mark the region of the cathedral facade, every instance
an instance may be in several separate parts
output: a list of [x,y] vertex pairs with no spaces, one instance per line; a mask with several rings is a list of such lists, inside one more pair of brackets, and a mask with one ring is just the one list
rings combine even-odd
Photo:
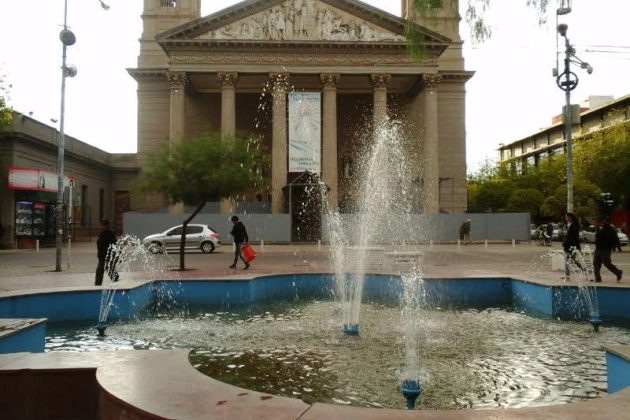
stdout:
[[[267,191],[252,192],[250,199],[268,201],[270,213],[290,213],[290,186],[306,173],[316,173],[328,187],[330,204],[342,211],[350,208],[355,171],[369,132],[389,118],[402,121],[414,158],[414,176],[408,181],[421,184],[420,211],[429,213],[466,211],[465,123],[465,83],[474,73],[465,70],[458,27],[460,19],[448,0],[437,2],[430,17],[419,17],[410,7],[411,0],[402,0],[402,17],[394,16],[356,0],[246,0],[206,17],[200,15],[201,0],[145,0],[140,54],[137,68],[128,70],[138,83],[138,158],[141,163],[148,154],[168,141],[180,141],[208,130],[218,130],[226,136],[242,131],[260,138],[271,153],[271,168],[265,172],[269,186]],[[424,54],[418,59],[409,55],[407,36],[411,31],[422,39]],[[135,209],[154,210],[164,205],[158,199],[134,204]]]

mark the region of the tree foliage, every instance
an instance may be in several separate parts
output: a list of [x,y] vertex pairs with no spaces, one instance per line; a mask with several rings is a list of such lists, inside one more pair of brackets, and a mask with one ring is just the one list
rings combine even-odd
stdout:
[[576,142],[574,163],[576,175],[588,180],[597,185],[605,192],[612,193],[615,198],[619,200],[630,191],[630,122],[624,122],[596,132],[580,139]]
[[[573,185],[573,199],[574,213],[579,217],[590,217],[595,215],[598,207],[598,201],[601,190],[598,186],[585,179],[575,178]],[[567,184],[561,184],[551,196],[547,197],[541,207],[541,213],[546,216],[550,216],[560,221],[562,217],[566,212],[567,192]]]
[[223,138],[220,133],[212,132],[189,139],[184,139],[163,145],[157,152],[149,155],[147,163],[143,168],[136,185],[137,190],[142,194],[160,193],[172,204],[182,203],[197,206],[191,215],[183,221],[184,229],[180,249],[180,269],[185,270],[184,254],[185,238],[185,227],[205,205],[207,201],[225,199],[262,188],[264,184],[262,169],[268,163],[267,155],[258,141],[245,135]]
[[[561,154],[548,156],[536,166],[524,167],[519,173],[512,162],[497,164],[494,171],[487,167],[480,168],[479,173],[469,175],[468,195],[468,210],[476,212],[499,211],[529,212],[534,220],[547,218],[562,219],[567,207],[567,191],[566,156]],[[596,215],[599,209],[599,201],[601,190],[615,194],[621,194],[630,188],[630,133],[629,124],[622,124],[611,129],[596,133],[587,140],[580,140],[577,144],[574,158],[573,203],[574,213],[580,217],[590,217]]]
[[[481,43],[489,39],[492,35],[492,31],[490,26],[486,19],[486,13],[492,6],[492,0],[451,0],[449,5],[454,13],[459,11],[462,4],[464,18],[470,29],[473,42]],[[430,18],[435,15],[435,10],[441,6],[447,0],[413,0],[412,6],[420,16]],[[544,24],[547,20],[549,4],[552,0],[521,0],[536,12],[539,24]],[[412,33],[407,35],[411,45],[411,50],[421,52],[424,50],[418,45],[422,38],[418,37]],[[558,5],[562,3],[562,0],[557,0]]]
[[533,219],[537,219],[539,215],[541,206],[545,199],[544,194],[537,189],[533,188],[520,188],[514,190],[509,197],[507,204],[506,210],[512,212],[529,212]]
[[496,212],[505,210],[507,207],[508,201],[515,186],[514,182],[510,179],[500,178],[494,178],[479,184],[475,196],[475,202],[469,203],[469,210],[477,212]]
[[0,73],[0,131],[2,131],[10,125],[12,121],[12,108],[8,105],[9,99],[9,92],[12,86],[6,83],[5,79]]

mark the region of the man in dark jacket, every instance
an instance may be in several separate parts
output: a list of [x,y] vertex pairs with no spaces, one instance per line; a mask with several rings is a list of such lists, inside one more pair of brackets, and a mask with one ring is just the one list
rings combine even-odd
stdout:
[[97,241],[97,251],[98,263],[95,278],[95,285],[98,286],[102,285],[104,272],[110,246],[116,244],[116,237],[113,231],[109,229],[109,221],[104,219],[99,222],[98,226],[100,231]]
[[601,282],[601,276],[600,272],[602,264],[616,275],[617,281],[620,281],[622,277],[622,270],[618,269],[611,261],[611,252],[619,245],[619,239],[616,231],[606,220],[601,218],[596,221],[595,248],[593,259],[593,263],[595,282]]
[[236,264],[239,257],[244,261],[245,267],[244,269],[247,270],[250,265],[243,257],[241,253],[241,247],[244,243],[248,243],[248,235],[246,229],[244,225],[237,216],[232,216],[231,220],[233,223],[233,228],[230,233],[234,237],[235,251],[235,255],[233,264],[228,267],[233,269],[236,268]]
[[570,212],[565,215],[565,221],[568,227],[565,238],[562,244],[565,254],[565,274],[563,278],[565,281],[570,279],[570,266],[575,265],[579,270],[584,271],[584,267],[580,262],[578,257],[580,253],[581,249],[579,236],[580,226],[579,220],[574,213]]

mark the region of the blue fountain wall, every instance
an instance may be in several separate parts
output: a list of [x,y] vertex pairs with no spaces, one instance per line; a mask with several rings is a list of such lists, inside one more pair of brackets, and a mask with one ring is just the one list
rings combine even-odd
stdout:
[[606,354],[607,374],[607,379],[608,393],[613,393],[621,390],[629,386],[630,386],[630,360],[621,357],[608,351]]
[[0,354],[23,352],[30,352],[35,353],[44,352],[46,332],[46,322],[40,322],[19,330],[12,334],[5,336],[0,339]]
[[[0,298],[0,318],[47,318],[49,322],[78,321],[98,320],[101,297],[101,291],[91,290],[89,291],[54,292],[29,294]],[[127,319],[145,308],[152,301],[152,284],[146,284],[135,288],[117,292],[114,301],[114,306],[109,314],[110,319]]]
[[[224,280],[156,281],[116,293],[109,319],[125,319],[135,315],[166,296],[175,301],[190,304],[209,305],[244,304],[280,299],[305,298],[331,298],[334,294],[334,279],[330,274],[297,274],[268,276],[247,280]],[[468,278],[464,279],[425,279],[424,286],[427,304],[432,307],[468,307],[511,306],[537,316],[565,319],[586,319],[589,314],[583,298],[574,287],[541,285],[522,280],[505,278]],[[49,322],[97,320],[102,292],[95,290],[82,291],[35,293],[0,298],[0,318],[47,318]],[[605,322],[630,323],[630,314],[627,310],[627,303],[630,299],[630,289],[599,287],[597,292],[600,314]],[[365,301],[398,302],[403,286],[400,277],[383,275],[369,275],[365,277],[363,296]]]
[[[329,274],[297,274],[293,275],[275,275],[246,280],[219,280],[157,281],[146,283],[130,289],[117,291],[108,320],[128,319],[153,306],[169,301],[179,304],[196,305],[237,305],[281,299],[331,298],[334,294],[334,277]],[[425,279],[424,286],[426,301],[430,307],[452,308],[457,307],[512,307],[537,316],[570,320],[586,320],[589,314],[587,308],[575,287],[541,285],[522,280],[505,278],[466,278],[462,279]],[[83,291],[36,293],[0,298],[0,318],[47,318],[49,322],[76,321],[97,321],[101,297],[101,290],[84,290]],[[626,309],[630,296],[630,289],[599,287],[597,291],[600,313],[604,323],[630,323],[630,313]],[[397,303],[403,289],[403,282],[398,276],[384,275],[366,275],[364,282],[363,301],[372,301]]]

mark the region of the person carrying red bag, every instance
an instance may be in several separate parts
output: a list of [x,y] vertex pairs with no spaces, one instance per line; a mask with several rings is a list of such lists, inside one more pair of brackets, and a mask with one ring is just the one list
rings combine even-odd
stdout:
[[246,229],[244,225],[239,219],[236,215],[230,217],[233,224],[233,228],[230,233],[234,238],[235,250],[234,263],[228,267],[235,270],[236,264],[239,258],[243,261],[245,265],[244,269],[246,270],[251,266],[248,262],[243,256],[241,252],[241,248],[244,243],[247,244],[249,239]]

